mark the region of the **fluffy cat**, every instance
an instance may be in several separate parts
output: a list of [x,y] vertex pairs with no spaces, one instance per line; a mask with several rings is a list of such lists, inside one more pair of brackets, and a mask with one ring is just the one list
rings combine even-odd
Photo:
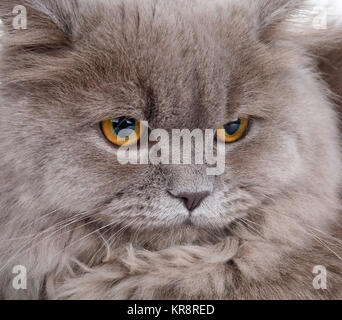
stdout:
[[[342,32],[330,23],[327,30],[315,30],[311,25],[291,19],[303,5],[302,1],[279,0],[31,0],[0,0],[0,12],[4,33],[1,39],[0,93],[0,294],[3,299],[336,299],[342,298],[341,225],[341,157],[338,113],[340,102]],[[205,175],[206,165],[120,165],[116,158],[117,149],[106,141],[100,129],[100,121],[125,116],[148,121],[151,128],[174,129],[215,129],[240,116],[248,116],[252,121],[245,138],[227,146],[225,174],[215,177]],[[208,195],[191,215],[181,199],[173,195],[204,192]],[[27,8],[27,30],[14,30],[12,9],[17,4]],[[16,264],[27,268],[27,290],[15,290],[12,285]],[[327,290],[315,289],[313,268],[318,265],[327,268]]]

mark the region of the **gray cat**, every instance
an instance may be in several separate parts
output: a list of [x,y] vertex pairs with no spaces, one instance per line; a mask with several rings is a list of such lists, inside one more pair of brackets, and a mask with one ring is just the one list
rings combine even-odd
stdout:
[[[327,30],[317,30],[310,25],[291,19],[303,5],[303,1],[277,0],[17,0],[14,5],[23,5],[27,11],[27,29],[14,28],[13,0],[0,0],[0,12],[4,33],[1,38],[0,91],[0,297],[6,299],[342,299],[341,201],[340,192],[342,158],[338,115],[342,78],[342,32],[329,23]],[[147,120],[151,129],[225,129],[226,165],[224,174],[212,177],[206,174],[207,165],[122,165],[117,160],[119,126],[137,131],[140,120]],[[22,266],[27,273],[26,289],[15,286],[16,266]]]

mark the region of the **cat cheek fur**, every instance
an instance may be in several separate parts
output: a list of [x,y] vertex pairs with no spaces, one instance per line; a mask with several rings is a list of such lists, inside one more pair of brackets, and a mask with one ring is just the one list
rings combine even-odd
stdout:
[[[341,30],[334,26],[321,33],[304,24],[295,24],[289,19],[301,5],[302,1],[280,0],[241,1],[235,0],[114,1],[98,0],[17,0],[28,9],[28,30],[12,29],[13,1],[1,0],[0,16],[4,23],[0,68],[0,158],[0,240],[11,244],[0,247],[0,293],[2,298],[101,299],[193,299],[342,298],[341,260],[337,258],[341,245],[323,246],[341,238],[340,196],[341,162],[337,113],[340,106],[331,93],[341,94],[341,68],[334,68],[328,62],[341,67]],[[205,167],[185,166],[176,167],[120,166],[94,127],[100,122],[122,112],[148,120],[153,128],[218,128],[223,120],[237,113],[250,114],[258,118],[245,140],[228,148],[226,174],[215,179],[205,176]],[[180,224],[188,213],[181,202],[169,195],[170,188],[174,191],[211,191],[210,195],[194,215],[197,225],[192,228]],[[31,275],[26,293],[13,291],[11,268],[18,264],[26,266]],[[312,268],[323,261],[329,270],[329,290],[324,292],[312,288]]]

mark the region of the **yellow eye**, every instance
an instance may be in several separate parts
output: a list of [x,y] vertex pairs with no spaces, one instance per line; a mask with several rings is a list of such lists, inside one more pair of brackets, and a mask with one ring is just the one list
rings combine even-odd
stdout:
[[227,124],[220,127],[217,131],[217,137],[222,141],[226,143],[232,143],[237,141],[243,137],[248,127],[249,121],[250,120],[246,117],[242,117],[244,118],[239,118]]
[[127,146],[135,144],[140,140],[142,133],[143,129],[140,122],[132,118],[124,117],[120,117],[108,120],[102,122],[101,125],[103,133],[108,140],[112,143],[118,146],[123,146],[123,145]]

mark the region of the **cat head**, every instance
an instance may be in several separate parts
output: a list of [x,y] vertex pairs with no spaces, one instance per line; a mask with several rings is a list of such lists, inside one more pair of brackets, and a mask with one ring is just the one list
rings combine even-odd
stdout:
[[[0,146],[1,150],[1,198],[3,208],[11,207],[19,215],[38,215],[55,210],[55,215],[70,217],[79,213],[108,224],[129,226],[133,229],[174,228],[219,228],[228,226],[232,221],[260,208],[268,201],[287,195],[330,196],[335,193],[340,177],[337,169],[339,164],[337,119],[328,97],[328,89],[318,78],[318,59],[313,58],[314,49],[322,48],[324,35],[315,37],[299,36],[290,25],[289,21],[303,1],[267,0],[254,1],[150,0],[139,1],[73,0],[68,1],[32,0],[2,1],[0,6],[3,28],[1,62]],[[150,129],[163,129],[170,133],[175,129],[216,129],[237,119],[248,119],[248,125],[239,139],[226,145],[224,174],[209,177],[206,173],[207,165],[145,165],[119,164],[117,157],[118,148],[105,137],[102,122],[120,117],[148,121]],[[12,20],[25,11],[27,15],[27,29],[16,29]],[[336,43],[335,35],[330,37],[331,45]],[[23,6],[13,12],[15,5]]]

